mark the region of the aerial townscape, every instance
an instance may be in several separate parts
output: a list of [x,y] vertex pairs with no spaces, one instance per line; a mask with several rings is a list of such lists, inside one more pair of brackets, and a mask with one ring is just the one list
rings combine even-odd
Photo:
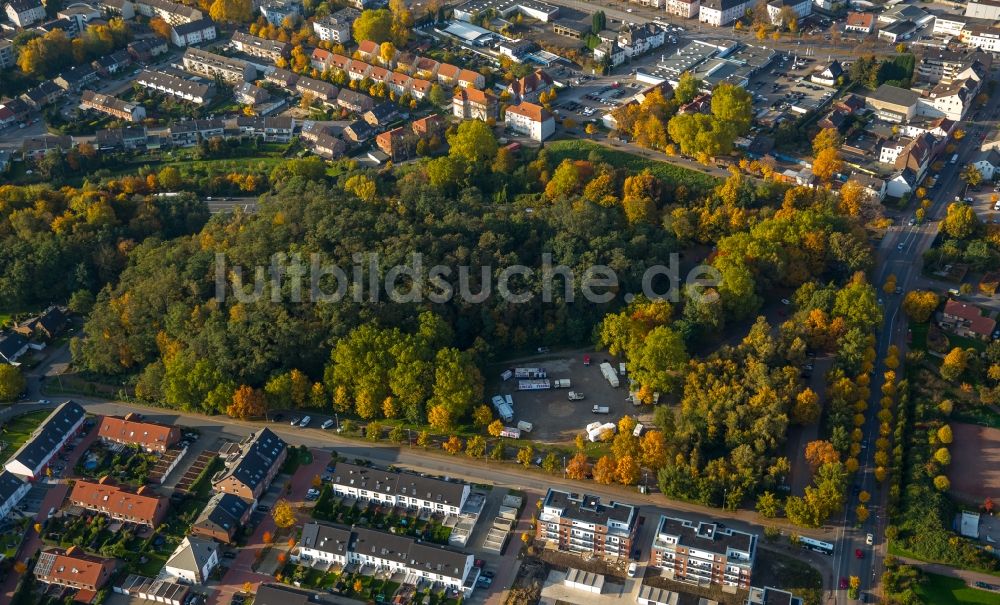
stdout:
[[462,605],[1000,605],[1000,35],[999,0],[0,0],[0,605]]

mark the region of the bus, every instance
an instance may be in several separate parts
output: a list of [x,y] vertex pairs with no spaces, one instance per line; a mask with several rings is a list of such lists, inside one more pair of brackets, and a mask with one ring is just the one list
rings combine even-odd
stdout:
[[799,536],[799,542],[802,547],[817,552],[828,555],[832,555],[834,550],[833,544],[809,538],[804,536]]

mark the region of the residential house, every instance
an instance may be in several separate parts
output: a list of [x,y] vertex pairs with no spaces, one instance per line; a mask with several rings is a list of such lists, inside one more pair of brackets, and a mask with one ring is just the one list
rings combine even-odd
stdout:
[[63,153],[69,150],[73,147],[73,142],[71,137],[63,135],[43,135],[36,137],[29,137],[22,140],[22,157],[27,160],[37,161],[44,157],[49,151],[56,151]]
[[714,522],[696,521],[665,516],[660,517],[652,546],[650,564],[662,569],[664,577],[677,581],[703,586],[707,584],[721,587],[725,590],[749,590],[752,571],[756,555],[758,539],[757,535],[729,528],[724,528]]
[[612,40],[608,41],[603,41],[593,50],[596,62],[606,62],[612,68],[616,67],[622,64],[627,60],[629,55],[625,49],[618,44],[617,40]]
[[902,198],[911,193],[914,189],[919,181],[916,177],[916,175],[912,170],[907,168],[896,172],[886,182],[886,195],[895,198]]
[[582,493],[571,493],[550,488],[542,504],[536,527],[536,539],[559,550],[601,557],[626,559],[630,556],[634,543],[637,538],[639,511],[637,506],[612,501],[609,505],[602,504],[599,497]]
[[265,76],[265,81],[272,83],[286,90],[292,90],[298,80],[299,76],[293,72],[285,69],[275,68]]
[[881,119],[891,122],[899,123],[911,120],[916,115],[917,107],[920,96],[918,92],[883,83],[873,92],[866,97],[866,103],[869,108],[874,110]]
[[555,122],[550,112],[539,105],[533,103],[524,102],[508,107],[505,112],[505,125],[515,132],[527,136],[533,140],[540,142],[545,140],[555,132]]
[[931,90],[927,98],[921,99],[918,106],[918,114],[937,118],[942,116],[954,121],[961,121],[972,106],[980,86],[980,82],[971,78],[954,81],[950,84],[940,83]]
[[1000,32],[991,26],[986,26],[976,25],[964,29],[962,33],[961,40],[968,46],[992,53],[996,53],[1000,52]]
[[180,147],[196,146],[200,141],[225,137],[225,122],[220,119],[208,119],[206,120],[188,120],[172,123],[169,128],[171,144]]
[[351,529],[351,541],[349,547],[349,561],[363,567],[367,566],[377,571],[410,575],[421,581],[431,584],[438,583],[448,589],[463,591],[468,577],[473,571],[473,556],[442,546],[420,541],[410,537],[367,528],[355,527]]
[[213,488],[218,492],[231,493],[254,503],[269,486],[279,471],[287,456],[288,447],[285,442],[266,427],[247,437],[238,444],[230,444],[222,453],[226,458],[226,468],[219,478],[213,480]]
[[701,4],[699,15],[699,21],[711,25],[718,27],[730,24],[745,13],[746,9],[753,5],[747,0],[704,0]]
[[142,421],[139,415],[131,413],[123,417],[113,416],[104,416],[100,424],[98,435],[103,441],[125,445],[134,445],[147,452],[163,453],[181,440],[181,430],[179,426],[162,424]]
[[849,180],[854,181],[861,185],[869,198],[879,202],[883,201],[886,195],[886,182],[882,179],[862,173],[855,173]]
[[81,65],[71,67],[61,72],[52,82],[64,90],[71,91],[79,91],[85,86],[97,81],[99,77],[96,69],[89,65]]
[[440,84],[447,86],[451,86],[455,85],[462,70],[457,66],[446,63],[442,63],[438,69],[437,79]]
[[327,82],[303,76],[300,76],[297,80],[295,86],[295,90],[303,96],[310,95],[313,99],[322,101],[324,103],[331,104],[335,102],[340,92],[337,87]]
[[104,514],[115,520],[155,528],[160,524],[166,515],[169,504],[168,499],[157,494],[145,485],[136,490],[112,484],[107,476],[96,482],[77,479],[68,498],[72,504],[88,510]]
[[993,181],[1000,173],[1000,151],[994,147],[979,153],[978,157],[973,163],[982,176],[984,181]]
[[361,15],[360,11],[351,7],[345,7],[321,19],[314,20],[312,26],[314,31],[320,40],[343,44],[347,44],[352,40],[351,35],[353,22]]
[[146,118],[145,106],[124,101],[111,96],[89,90],[84,90],[81,96],[81,104],[83,108],[95,110],[129,122],[140,122]]
[[76,545],[67,549],[51,548],[41,552],[32,572],[36,580],[45,584],[61,586],[78,590],[75,601],[90,602],[96,594],[108,581],[115,570],[116,560],[112,558],[104,558],[87,554]]
[[462,88],[470,88],[481,89],[485,87],[485,77],[483,74],[467,69],[462,69],[459,73],[457,80],[458,86]]
[[667,14],[689,19],[697,17],[701,7],[700,0],[666,0],[665,6],[665,10]]
[[496,96],[490,91],[485,91],[469,88],[465,89],[457,88],[454,93],[452,107],[454,116],[463,119],[478,119],[484,121],[488,121],[497,118],[498,103]]
[[437,61],[427,57],[418,57],[414,67],[414,76],[423,79],[436,79],[437,74],[441,64]]
[[200,20],[204,18],[204,14],[196,8],[175,2],[171,0],[136,0],[134,4],[136,13],[148,18],[159,17],[171,25],[176,25]]
[[387,83],[389,90],[399,96],[403,96],[409,92],[413,78],[404,73],[398,72],[392,72]]
[[219,492],[214,494],[191,527],[191,535],[213,539],[223,543],[228,543],[232,542],[239,530],[247,524],[252,509],[248,502],[233,494]]
[[432,114],[423,118],[416,120],[411,123],[411,127],[414,134],[419,137],[426,137],[439,134],[444,130],[445,126],[444,120],[437,114]]
[[655,24],[649,22],[637,25],[623,25],[621,29],[617,40],[619,45],[625,50],[629,57],[637,57],[662,46],[666,39],[665,30]]
[[0,333],[0,361],[15,366],[20,366],[19,360],[29,349],[29,342],[22,336],[16,333],[6,334]]
[[386,126],[401,118],[397,105],[387,102],[383,102],[375,106],[363,114],[362,118],[372,126],[378,128]]
[[8,471],[5,470],[0,473],[0,520],[5,519],[18,505],[21,500],[24,496],[31,488],[31,484],[27,482],[22,478]]
[[289,143],[293,137],[295,125],[295,119],[287,116],[265,117],[257,117],[237,116],[233,122],[235,128],[239,131],[241,136],[259,138],[268,143]]
[[45,8],[40,0],[11,0],[4,4],[4,9],[8,19],[18,27],[25,28],[45,19],[46,15]]
[[312,597],[315,593],[303,591],[287,586],[279,584],[261,584],[257,589],[254,599],[254,605],[313,605]]
[[202,585],[206,583],[212,572],[219,564],[219,545],[213,540],[186,536],[178,546],[164,565],[163,574],[166,576],[188,584],[197,585]]
[[4,466],[6,470],[20,477],[32,480],[40,477],[51,459],[56,455],[77,432],[84,422],[86,413],[80,405],[72,401],[67,401],[60,405],[36,428],[28,439],[7,461]]
[[412,510],[426,511],[443,515],[459,515],[472,490],[467,484],[436,479],[398,471],[390,471],[340,462],[336,466],[332,479],[332,487],[335,494],[339,496],[403,507]]
[[799,22],[801,22],[812,13],[813,0],[770,0],[767,4],[767,10],[770,21],[774,25],[787,27],[789,23],[785,23],[786,17],[794,18]]
[[169,48],[165,40],[158,38],[145,38],[147,39],[137,40],[129,43],[127,47],[127,51],[134,60],[141,62],[148,63],[154,58],[167,52]]
[[231,45],[239,51],[251,56],[263,58],[275,63],[282,58],[288,58],[290,55],[291,47],[290,43],[273,40],[263,38],[239,31],[233,33],[231,41]]
[[372,126],[367,122],[363,120],[356,120],[344,128],[343,135],[346,139],[356,144],[361,144],[368,140],[375,134]]
[[297,23],[303,16],[303,7],[301,1],[293,0],[275,0],[260,6],[259,10],[269,24],[276,26],[281,26],[286,19],[290,19],[293,23]]
[[298,545],[300,560],[308,562],[319,562],[329,565],[337,565],[343,567],[348,564],[351,535],[350,529],[311,521],[303,526]]
[[920,80],[936,84],[941,83],[949,84],[961,79],[972,77],[982,80],[980,73],[988,71],[992,63],[990,54],[980,50],[965,52],[947,49],[935,49],[925,53],[920,57],[915,69],[916,73]]
[[313,151],[317,154],[327,159],[335,159],[341,157],[346,150],[346,145],[344,141],[332,135],[325,133],[318,134],[313,143]]
[[994,330],[996,330],[996,320],[983,314],[983,310],[979,307],[952,299],[948,299],[939,320],[940,327],[962,337],[986,341],[992,340]]
[[414,78],[411,82],[410,93],[415,100],[419,101],[425,98],[429,95],[432,84],[429,81],[418,78]]
[[101,129],[95,133],[95,144],[99,150],[113,150],[117,149],[128,150],[132,150],[146,147],[148,140],[148,132],[144,126],[129,126],[117,128]]
[[210,19],[204,18],[198,20],[182,23],[172,26],[171,31],[171,40],[174,45],[180,47],[185,47],[198,44],[216,39],[217,35],[216,24]]
[[92,62],[92,67],[98,71],[99,75],[105,77],[116,74],[125,70],[132,64],[133,60],[131,55],[125,50],[120,50],[113,53],[99,57]]
[[208,78],[219,78],[228,84],[235,84],[256,79],[256,68],[249,62],[220,55],[200,49],[190,47],[185,50],[183,57],[183,66],[185,71]]
[[341,90],[336,99],[338,105],[351,112],[361,114],[366,112],[374,107],[374,100],[368,96],[346,88]]
[[833,87],[837,86],[844,73],[843,67],[839,61],[834,60],[809,78],[812,82],[826,86]]
[[995,21],[1000,20],[1000,1],[994,0],[970,0],[965,6],[964,16]]
[[847,17],[844,27],[845,31],[868,35],[874,32],[876,28],[876,14],[868,12],[850,12]]
[[65,93],[65,89],[61,88],[52,81],[47,80],[21,94],[19,98],[33,109],[38,110],[54,101]]
[[12,41],[4,39],[0,39],[0,69],[4,69],[15,66],[16,58]]
[[119,17],[126,21],[134,19],[136,10],[134,3],[130,0],[100,0],[98,6],[107,17]]
[[250,82],[245,82],[234,87],[233,92],[235,100],[242,105],[246,105],[253,107],[267,103],[271,100],[271,95],[267,90],[256,85]]
[[42,312],[17,323],[12,327],[12,331],[16,332],[27,338],[32,338],[36,337],[50,340],[62,333],[67,323],[66,308],[54,305],[47,308]]
[[346,71],[346,72],[350,80],[362,80],[368,76],[372,66],[362,61],[356,60],[351,60]]
[[135,81],[140,86],[172,97],[199,105],[203,104],[209,101],[215,92],[214,86],[206,83],[187,80],[164,72],[143,70]]
[[378,61],[380,58],[380,44],[370,40],[362,40],[358,42],[357,54],[363,61],[372,62]]
[[411,131],[401,126],[381,133],[376,136],[376,145],[395,162],[402,160],[408,159],[413,149],[413,137]]
[[554,86],[554,81],[545,71],[538,69],[532,73],[509,84],[506,90],[512,103],[520,103],[525,101],[533,103],[537,101],[542,93],[551,90]]

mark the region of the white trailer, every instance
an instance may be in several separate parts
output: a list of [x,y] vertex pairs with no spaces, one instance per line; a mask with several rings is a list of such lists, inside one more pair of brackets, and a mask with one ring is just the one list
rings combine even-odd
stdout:
[[568,396],[569,401],[576,401],[584,399],[584,394],[581,392],[569,391]]
[[501,437],[513,438],[514,439],[520,439],[521,435],[521,430],[517,428],[513,427],[504,427],[501,433]]
[[527,391],[546,390],[551,388],[551,382],[546,379],[526,379],[518,381],[518,390],[523,391]]
[[556,379],[553,384],[554,388],[571,388],[571,379]]
[[638,423],[635,427],[633,431],[633,436],[636,437],[640,437],[642,434],[644,430],[644,426],[642,423]]
[[512,370],[509,369],[502,372],[501,377],[502,381],[506,381],[513,377],[514,374]]
[[597,414],[609,414],[610,410],[608,406],[601,406],[595,404],[592,408],[592,413]]
[[493,406],[501,420],[505,422],[510,422],[513,418],[513,407],[507,402],[503,396],[497,395],[491,399]]
[[514,377],[520,379],[532,379],[547,378],[547,373],[543,368],[531,367],[514,368]]
[[619,377],[610,363],[605,362],[600,364],[600,368],[602,373],[606,379],[613,388],[618,388],[620,385]]
[[604,423],[606,424],[601,424],[593,428],[588,431],[588,439],[592,442],[597,442],[605,432],[610,431],[613,435],[616,431],[617,426],[613,423]]
[[530,433],[533,429],[533,424],[529,422],[521,420],[517,424],[517,428],[521,431],[525,433]]

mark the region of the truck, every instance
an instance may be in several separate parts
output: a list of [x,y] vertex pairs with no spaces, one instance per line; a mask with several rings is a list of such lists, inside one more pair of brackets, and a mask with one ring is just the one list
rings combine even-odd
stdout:
[[501,432],[501,437],[517,439],[521,438],[521,430],[515,427],[505,427]]
[[608,406],[602,406],[595,404],[592,408],[592,413],[597,414],[609,414],[610,410]]
[[611,364],[607,362],[602,362],[600,366],[601,371],[605,378],[613,388],[618,388],[620,385],[619,378]]
[[502,381],[506,381],[513,377],[514,373],[511,369],[508,369],[501,373],[501,379]]
[[525,433],[530,433],[533,428],[533,423],[522,420],[517,422],[517,428],[521,431]]
[[554,388],[570,388],[571,384],[571,379],[556,379],[554,382]]
[[584,394],[581,392],[569,391],[568,396],[569,401],[576,401],[584,399]]

